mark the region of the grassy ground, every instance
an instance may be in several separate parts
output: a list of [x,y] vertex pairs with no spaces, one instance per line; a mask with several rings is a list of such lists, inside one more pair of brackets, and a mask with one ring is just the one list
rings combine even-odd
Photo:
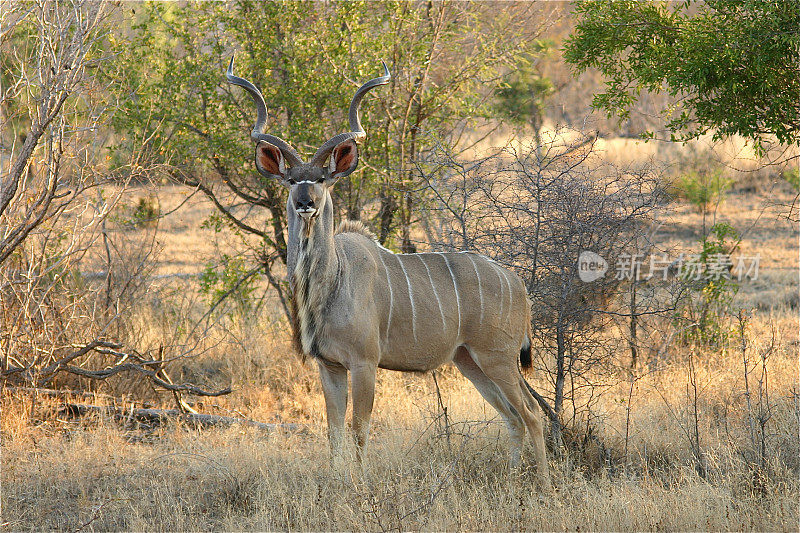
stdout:
[[[741,253],[762,255],[759,279],[744,283],[734,303],[752,313],[748,334],[750,406],[748,410],[741,351],[734,340],[727,348],[694,352],[692,375],[686,349],[676,347],[666,359],[637,373],[632,382],[623,374],[594,403],[591,421],[593,440],[572,438],[570,450],[550,459],[556,493],[539,495],[528,468],[510,471],[506,463],[504,427],[470,384],[452,368],[444,369],[439,380],[447,425],[430,376],[379,372],[371,446],[364,472],[350,464],[333,469],[329,465],[322,396],[315,369],[292,354],[281,322],[230,320],[225,336],[208,340],[202,353],[183,366],[181,377],[201,381],[205,375],[222,376],[236,388],[232,396],[200,400],[195,406],[203,412],[240,416],[266,422],[303,423],[303,431],[269,433],[240,427],[198,430],[177,425],[152,429],[122,427],[106,419],[73,420],[56,414],[61,401],[6,390],[2,397],[2,529],[7,530],[381,530],[797,530],[800,462],[797,371],[797,238],[794,226],[779,219],[762,191],[732,192],[714,215],[746,231]],[[159,224],[157,274],[197,274],[209,257],[235,245],[200,225],[211,210],[195,197]],[[703,218],[690,204],[676,200],[662,229],[662,242],[689,250],[695,248]],[[158,343],[165,327],[155,310],[147,308],[139,315],[142,342]],[[178,206],[186,196],[182,189],[163,188],[159,192],[162,213]],[[197,281],[165,280],[162,308]],[[764,413],[764,449],[750,431]],[[695,427],[706,472],[699,471],[693,444]],[[697,386],[697,423],[691,378]],[[790,201],[789,190],[778,193],[778,201]],[[533,386],[545,386],[540,376],[531,376]],[[767,354],[765,380],[761,356]]]
[[[796,374],[796,360],[787,349],[773,356],[771,370],[773,399],[767,465],[763,479],[744,459],[747,441],[736,356],[706,360],[699,366],[701,446],[709,468],[705,478],[698,475],[685,431],[688,422],[685,367],[679,364],[637,382],[631,395],[625,383],[606,393],[598,409],[598,429],[610,451],[588,450],[551,461],[556,494],[537,495],[532,471],[509,471],[505,459],[505,431],[465,380],[447,371],[441,384],[451,423],[445,428],[428,379],[381,372],[372,445],[364,473],[352,466],[331,470],[321,417],[322,405],[318,388],[304,372],[298,381],[311,391],[295,393],[296,418],[309,420],[307,432],[270,434],[242,428],[203,430],[169,427],[153,431],[124,431],[110,422],[67,423],[48,416],[45,421],[29,419],[31,400],[4,398],[3,427],[3,523],[6,530],[43,529],[74,530],[88,522],[87,530],[342,530],[432,529],[437,530],[795,530],[797,526],[798,471],[797,408],[788,394]],[[621,456],[627,401],[631,406],[628,458]],[[230,398],[230,404],[257,418],[258,408],[247,409],[242,398]],[[249,402],[268,402],[267,394],[250,390]]]

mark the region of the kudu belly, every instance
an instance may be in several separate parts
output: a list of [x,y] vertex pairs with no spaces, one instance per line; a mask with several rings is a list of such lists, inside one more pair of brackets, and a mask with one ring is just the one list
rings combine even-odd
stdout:
[[381,353],[379,363],[380,368],[408,371],[429,371],[451,361],[458,346],[465,345],[477,351],[517,354],[524,339],[527,316],[527,300],[520,280],[510,272],[478,255],[462,253],[391,254],[387,252],[380,255],[387,285],[378,292],[384,310],[381,331]]

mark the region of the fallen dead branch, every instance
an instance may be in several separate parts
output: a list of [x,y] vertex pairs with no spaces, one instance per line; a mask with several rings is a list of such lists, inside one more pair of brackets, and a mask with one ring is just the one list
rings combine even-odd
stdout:
[[118,422],[130,424],[134,422],[158,426],[170,421],[180,421],[196,428],[202,428],[220,426],[227,427],[238,424],[256,428],[265,431],[280,431],[297,432],[305,429],[304,425],[285,423],[264,423],[242,418],[206,414],[184,413],[177,409],[124,408],[86,404],[78,404],[68,403],[59,409],[58,416],[73,418],[96,414],[103,416],[109,416]]
[[[174,393],[185,392],[199,396],[217,397],[233,392],[230,387],[215,391],[208,391],[189,383],[174,384],[164,370],[163,347],[159,348],[159,358],[149,360],[132,351],[128,352],[119,351],[122,345],[98,339],[82,346],[75,346],[76,350],[48,365],[43,367],[32,364],[21,366],[10,365],[7,358],[0,359],[0,380],[32,385],[37,388],[49,385],[58,373],[63,372],[96,380],[102,380],[123,372],[134,372],[144,375],[155,385]],[[105,368],[94,370],[71,364],[75,360],[93,352],[116,357],[118,362]],[[178,401],[185,409],[185,402]]]

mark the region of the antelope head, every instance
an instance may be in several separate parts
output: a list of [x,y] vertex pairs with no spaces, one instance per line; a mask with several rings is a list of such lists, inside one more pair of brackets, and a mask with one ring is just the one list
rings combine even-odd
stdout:
[[292,213],[296,213],[304,223],[306,237],[310,232],[315,220],[331,200],[328,190],[337,180],[352,173],[358,165],[358,153],[357,142],[366,136],[359,117],[359,106],[364,95],[375,87],[387,84],[391,77],[384,62],[384,75],[367,82],[356,91],[349,108],[350,131],[336,135],[321,146],[307,163],[302,160],[297,151],[282,139],[265,133],[267,117],[267,108],[261,92],[250,82],[234,75],[232,56],[226,75],[228,81],[247,90],[253,99],[257,109],[257,118],[250,137],[256,142],[255,162],[257,170],[265,177],[277,179],[290,190],[287,208],[291,226]]

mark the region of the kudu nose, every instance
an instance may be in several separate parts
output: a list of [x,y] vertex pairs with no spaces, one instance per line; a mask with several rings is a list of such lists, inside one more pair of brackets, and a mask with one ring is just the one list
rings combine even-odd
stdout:
[[304,220],[309,220],[315,216],[317,212],[315,205],[314,200],[309,197],[301,197],[296,200],[295,205],[296,211]]
[[296,201],[296,207],[297,211],[312,210],[315,208],[313,199],[310,198],[306,199],[300,199]]

